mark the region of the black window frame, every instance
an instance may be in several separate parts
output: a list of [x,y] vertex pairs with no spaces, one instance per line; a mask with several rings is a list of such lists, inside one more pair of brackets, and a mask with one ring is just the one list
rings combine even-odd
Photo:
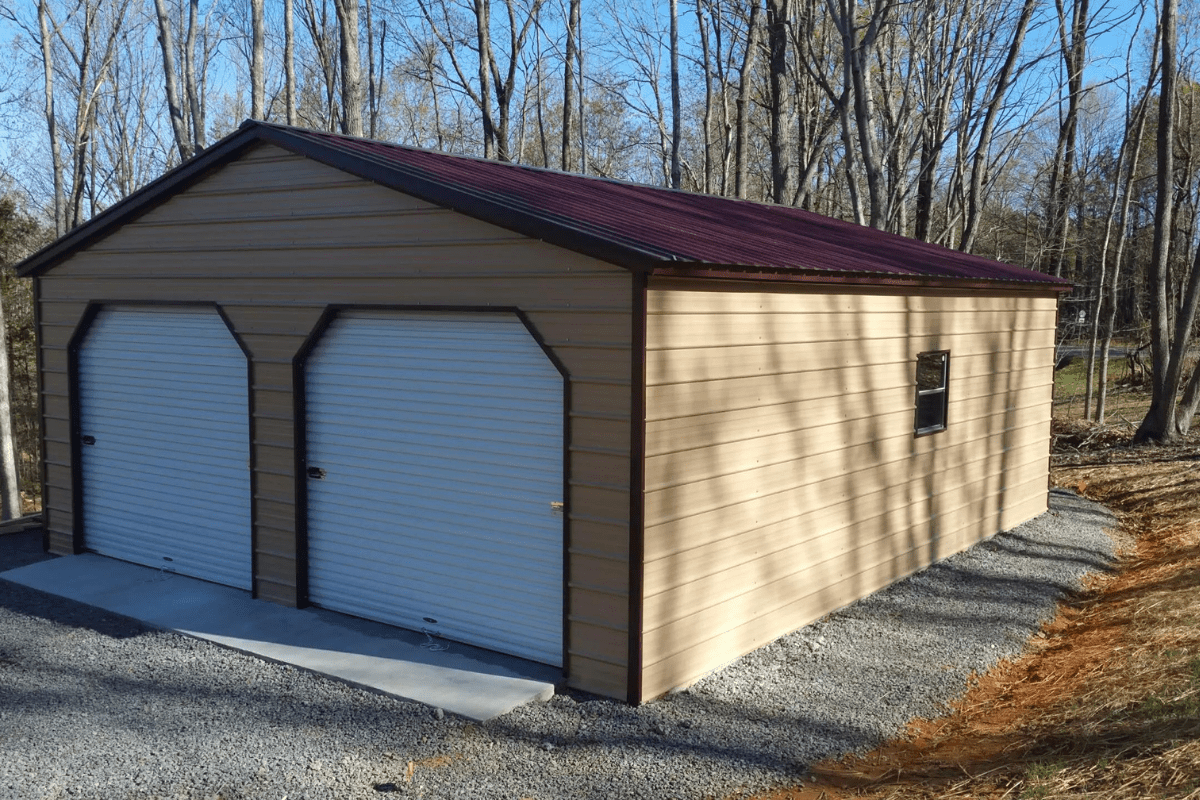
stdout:
[[[946,430],[948,426],[948,395],[950,350],[937,350],[918,353],[916,357],[914,375],[914,433],[916,437],[932,435]],[[940,386],[932,388],[921,389],[921,359],[933,356],[940,357],[942,362],[942,373]],[[927,413],[932,409],[936,409],[938,419],[935,423],[921,426],[923,412]],[[927,399],[923,405],[922,398],[932,398],[939,395],[941,399],[940,405],[930,406]]]

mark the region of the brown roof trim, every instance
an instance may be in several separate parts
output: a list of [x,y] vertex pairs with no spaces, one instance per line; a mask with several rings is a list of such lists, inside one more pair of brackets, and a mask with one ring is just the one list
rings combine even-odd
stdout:
[[198,181],[239,154],[259,139],[253,130],[240,129],[116,203],[27,258],[16,267],[17,276],[27,277],[41,274],[84,247],[103,237],[112,229],[144,214],[179,191]]
[[765,270],[757,267],[690,265],[651,267],[650,276],[720,281],[740,281],[841,286],[872,286],[956,290],[966,289],[1037,293],[1065,293],[1074,289],[1074,284],[1047,276],[1047,281],[1010,281],[957,278],[933,278],[922,276],[872,272],[854,273],[838,271]]

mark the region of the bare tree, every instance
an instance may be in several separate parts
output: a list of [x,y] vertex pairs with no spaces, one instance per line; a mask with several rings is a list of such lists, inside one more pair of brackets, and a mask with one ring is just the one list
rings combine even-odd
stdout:
[[[1169,328],[1168,271],[1174,211],[1174,105],[1177,77],[1176,54],[1178,43],[1176,20],[1179,0],[1162,0],[1160,15],[1161,44],[1157,146],[1157,180],[1151,270],[1151,309],[1152,401],[1146,415],[1135,434],[1135,441],[1157,440],[1168,441],[1176,438],[1176,398],[1182,358],[1175,363]],[[1186,346],[1191,320],[1187,319],[1183,337],[1177,336],[1175,344]],[[1181,321],[1186,317],[1181,309],[1176,319]]]
[[[884,179],[883,153],[877,140],[878,124],[874,89],[871,79],[872,65],[880,37],[889,23],[897,0],[872,0],[866,8],[860,8],[854,0],[826,0],[830,17],[841,39],[844,82],[852,97],[853,117],[853,134],[862,171],[868,190],[869,214],[867,221],[871,227],[884,228],[891,213]],[[843,124],[848,126],[852,119],[844,113]],[[848,129],[844,135],[848,144],[853,135]]]
[[762,0],[751,0],[747,26],[746,41],[739,78],[738,95],[736,104],[735,143],[734,194],[739,198],[748,198],[748,185],[747,174],[749,155],[748,131],[751,106],[750,95],[760,32],[759,20],[761,11]]
[[[421,16],[431,35],[441,46],[450,68],[447,72],[456,89],[467,96],[480,113],[485,157],[511,161],[509,134],[513,100],[520,86],[517,73],[522,53],[545,0],[526,0],[519,7],[518,0],[502,0],[504,12],[505,51],[498,53],[493,41],[493,22],[491,14],[491,0],[471,0],[473,28],[469,39],[451,13],[451,0],[416,0]],[[464,55],[475,54],[474,74]],[[422,41],[422,37],[416,36],[414,41]]]
[[1062,119],[1049,184],[1049,201],[1047,205],[1048,237],[1051,245],[1049,269],[1055,276],[1062,276],[1069,232],[1068,210],[1072,201],[1073,175],[1076,164],[1076,143],[1080,104],[1084,90],[1083,77],[1086,61],[1090,19],[1089,14],[1089,0],[1072,0],[1069,19],[1062,0],[1055,0],[1058,23],[1059,46],[1065,72],[1068,92],[1066,112]]
[[[184,31],[182,46],[177,49],[173,23],[165,0],[154,0],[168,111],[177,149],[181,159],[186,160],[205,146],[206,134],[204,89],[206,82],[206,72],[217,43],[208,39],[207,19],[200,20],[198,0],[187,0],[187,22],[181,25]],[[177,65],[176,53],[181,56]],[[202,52],[197,53],[198,43]]]
[[313,125],[331,131],[342,125],[341,109],[337,102],[338,84],[338,57],[334,51],[339,49],[340,36],[334,32],[329,20],[328,4],[327,0],[320,0],[320,7],[317,6],[317,0],[303,0],[301,20],[308,33],[313,48],[323,85],[323,100],[320,120]]
[[970,169],[965,191],[963,232],[958,245],[961,250],[970,251],[974,248],[982,212],[986,177],[990,163],[992,145],[1005,98],[1018,71],[1018,60],[1025,37],[1036,6],[1036,0],[1025,0],[1010,38],[1002,66],[990,83],[984,104],[983,122],[979,133],[973,144],[973,151],[970,157]]
[[339,24],[339,60],[341,72],[342,132],[354,136],[364,136],[362,112],[363,104],[363,93],[359,52],[359,29],[358,0],[334,0]]
[[563,76],[562,131],[560,168],[565,171],[572,167],[572,157],[573,110],[576,102],[575,68],[578,57],[577,45],[580,26],[580,0],[570,0],[567,22]]
[[251,97],[251,117],[255,119],[265,119],[265,16],[264,0],[250,0],[252,31],[252,37],[250,67]]
[[677,190],[681,185],[680,149],[682,132],[679,56],[678,6],[676,0],[669,0],[670,30],[670,74],[672,119],[670,185]]
[[174,57],[175,48],[171,23],[166,10],[165,0],[154,0],[159,30],[158,39],[162,55],[165,87],[169,117],[175,137],[176,144],[181,160],[186,160],[192,156],[194,147],[181,98]]
[[776,204],[788,203],[792,196],[788,158],[791,148],[787,102],[789,89],[788,50],[789,38],[787,28],[790,19],[789,0],[767,0],[767,37],[768,49],[770,138],[769,143],[771,155],[771,197]]
[[288,125],[297,125],[296,110],[296,91],[294,53],[295,48],[293,0],[283,0],[284,8],[284,53],[286,121]]
[[[1124,233],[1128,223],[1137,169],[1140,162],[1153,85],[1158,77],[1157,59],[1161,29],[1156,25],[1150,61],[1151,65],[1140,97],[1134,102],[1132,89],[1133,51],[1138,37],[1132,37],[1126,55],[1126,70],[1124,78],[1127,82],[1123,135],[1113,170],[1114,177],[1100,251],[1100,261],[1096,283],[1096,300],[1091,323],[1091,343],[1086,370],[1085,417],[1091,418],[1093,395],[1095,391],[1095,418],[1100,425],[1105,422],[1110,353],[1116,319],[1120,270],[1128,238]],[[1095,369],[1098,350],[1099,354],[1098,377]],[[1099,381],[1096,393],[1094,375]]]
[[54,95],[54,63],[52,49],[53,45],[49,9],[46,0],[39,0],[37,13],[44,70],[44,116],[48,130],[54,191],[54,213],[56,234],[60,236],[67,231],[65,194],[63,182],[62,154],[58,136]]

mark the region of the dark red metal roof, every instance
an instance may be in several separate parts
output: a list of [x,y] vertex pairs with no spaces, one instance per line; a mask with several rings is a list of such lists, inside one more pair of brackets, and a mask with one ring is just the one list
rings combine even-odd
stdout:
[[764,204],[446,154],[323,133],[292,131],[295,135],[322,146],[361,155],[385,167],[389,166],[474,195],[518,215],[580,230],[644,253],[651,259],[676,263],[663,266],[681,268],[685,265],[765,270],[845,273],[988,281],[1070,284],[1038,272],[789,207]]
[[516,231],[626,267],[661,274],[703,277],[740,277],[888,284],[1004,285],[1045,291],[1069,289],[1070,283],[1037,272],[793,208],[737,200],[460,156],[247,120],[238,131],[33,256],[21,266],[21,274],[32,274],[53,265],[70,253],[228,161],[257,142],[268,142],[375,182]]

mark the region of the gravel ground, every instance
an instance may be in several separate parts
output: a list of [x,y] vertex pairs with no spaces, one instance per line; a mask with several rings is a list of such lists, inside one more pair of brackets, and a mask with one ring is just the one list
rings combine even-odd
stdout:
[[[0,798],[192,798],[318,800],[405,796],[435,798],[708,798],[797,783],[811,763],[825,756],[863,749],[899,732],[911,717],[937,715],[965,689],[968,676],[1018,652],[1088,571],[1112,569],[1115,542],[1104,530],[1114,522],[1103,507],[1055,490],[1050,512],[742,658],[684,691],[638,708],[572,692],[480,724],[176,635],[146,629],[136,622],[0,580]],[[43,559],[37,534],[0,535],[0,571]]]

